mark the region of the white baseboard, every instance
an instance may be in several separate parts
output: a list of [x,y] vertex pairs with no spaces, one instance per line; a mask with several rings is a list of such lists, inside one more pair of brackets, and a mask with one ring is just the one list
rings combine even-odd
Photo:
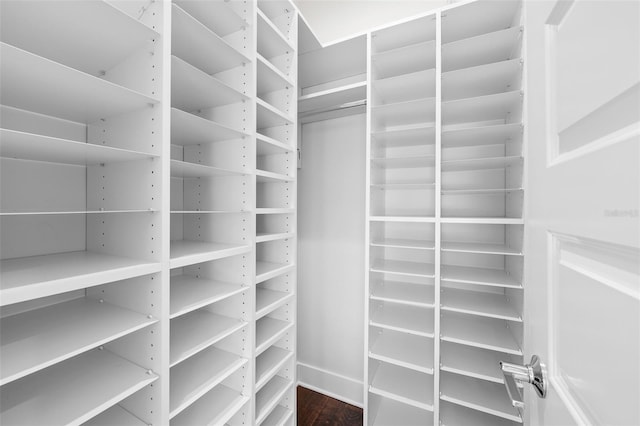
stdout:
[[321,393],[344,402],[358,407],[363,408],[363,382],[317,367],[305,363],[297,362],[297,370],[298,384],[302,386]]

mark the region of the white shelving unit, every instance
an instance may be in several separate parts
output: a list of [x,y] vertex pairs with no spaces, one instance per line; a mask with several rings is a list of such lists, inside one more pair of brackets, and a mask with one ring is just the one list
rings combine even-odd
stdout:
[[522,363],[523,315],[523,214],[524,173],[522,108],[523,94],[522,28],[519,2],[480,1],[448,6],[430,14],[372,31],[369,42],[368,144],[367,247],[368,266],[366,288],[365,425],[406,424],[506,424],[523,423],[519,413],[509,404],[498,361]]
[[255,264],[253,313],[255,336],[253,347],[253,416],[250,424],[261,425],[275,424],[292,425],[296,421],[292,415],[296,408],[295,382],[296,378],[296,301],[296,199],[297,105],[295,101],[297,90],[297,15],[295,7],[288,1],[258,0],[255,15],[257,44],[255,48],[256,56],[256,98],[255,201],[256,215],[254,232]]
[[[296,175],[297,11],[290,2],[177,0],[147,3],[136,1],[28,2],[10,0],[0,3],[1,38],[0,131],[0,391],[2,424],[81,424],[106,425],[257,424],[293,424],[295,408],[295,297]],[[282,330],[259,326],[284,323]],[[255,410],[259,390],[260,413]]]

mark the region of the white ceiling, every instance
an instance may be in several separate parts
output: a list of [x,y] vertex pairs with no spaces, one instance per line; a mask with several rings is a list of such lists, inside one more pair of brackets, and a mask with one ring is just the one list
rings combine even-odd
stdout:
[[322,44],[326,44],[364,32],[372,28],[406,18],[417,14],[424,13],[453,2],[450,0],[293,0],[309,25]]

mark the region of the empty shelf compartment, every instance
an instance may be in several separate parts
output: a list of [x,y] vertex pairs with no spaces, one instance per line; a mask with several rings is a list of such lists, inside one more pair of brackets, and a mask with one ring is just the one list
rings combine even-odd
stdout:
[[519,364],[522,363],[522,357],[489,350],[446,342],[442,342],[441,349],[441,370],[452,373],[497,383],[503,384],[504,380],[500,365],[501,361]]
[[450,282],[472,284],[510,288],[522,288],[520,281],[515,277],[503,270],[461,266],[449,265],[442,265],[441,281]]
[[413,370],[382,362],[380,362],[374,374],[369,387],[369,392],[429,411],[433,411],[433,377],[428,374],[417,372]]
[[507,320],[517,322],[522,322],[522,317],[519,311],[515,308],[515,303],[510,301],[508,296],[502,293],[495,293],[449,288],[443,288],[441,295],[441,310],[466,314]]
[[289,379],[279,376],[274,376],[260,391],[256,393],[256,424],[261,424],[264,419],[270,414],[287,392],[291,389],[293,382]]
[[433,424],[433,413],[429,411],[388,398],[373,395],[370,398],[371,413],[375,413],[372,424],[375,426],[384,426],[395,425],[399,423],[405,426],[421,426]]
[[429,374],[433,374],[434,369],[433,354],[433,339],[409,334],[391,330],[381,330],[371,329],[371,346],[369,350],[369,357],[374,359],[406,368]]
[[420,336],[433,338],[433,334],[434,313],[433,309],[409,306],[387,303],[380,303],[380,306],[374,309],[370,317],[370,325],[389,330],[393,330]]
[[444,313],[441,320],[441,340],[486,349],[502,352],[514,355],[522,355],[522,351],[519,343],[514,336],[513,331],[506,321],[489,318],[471,317],[453,313]]
[[274,345],[270,347],[256,358],[256,391],[259,391],[271,378],[275,376],[280,369],[285,365],[285,363],[293,358],[293,352]]
[[434,287],[431,285],[379,280],[381,281],[371,282],[370,299],[408,305],[424,307],[434,307]]
[[180,316],[247,290],[248,287],[241,284],[222,282],[214,280],[187,275],[171,276],[170,319]]
[[374,259],[371,266],[371,271],[376,272],[419,277],[435,277],[435,270],[433,264],[394,260]]
[[244,405],[250,398],[243,395],[242,392],[224,384],[220,384],[214,388],[199,399],[192,405],[171,420],[171,426],[215,425],[224,424],[232,418]]
[[269,317],[263,317],[256,322],[256,356],[258,356],[268,348],[288,331],[293,327],[293,323],[289,321],[286,321]]

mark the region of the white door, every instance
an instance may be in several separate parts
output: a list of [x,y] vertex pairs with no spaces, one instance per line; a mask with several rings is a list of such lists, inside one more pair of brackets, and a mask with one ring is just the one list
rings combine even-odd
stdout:
[[640,135],[640,1],[599,0],[551,1],[525,0],[527,67],[527,99],[528,181],[525,288],[526,342],[526,361],[533,354],[539,355],[549,370],[549,389],[546,399],[538,399],[530,386],[526,386],[526,416],[529,425],[640,425],[640,274],[639,269],[640,229],[639,225]]

